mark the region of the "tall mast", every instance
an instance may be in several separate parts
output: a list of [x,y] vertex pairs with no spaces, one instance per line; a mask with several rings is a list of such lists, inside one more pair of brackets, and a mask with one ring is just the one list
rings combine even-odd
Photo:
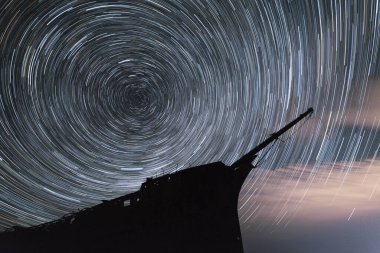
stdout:
[[314,110],[312,109],[314,108],[309,108],[307,111],[300,115],[295,119],[284,127],[278,131],[272,134],[269,138],[265,140],[246,154],[241,158],[232,164],[231,167],[238,167],[240,166],[249,164],[250,165],[257,155],[257,153],[267,146],[272,142],[280,137],[280,136],[291,128],[304,118],[307,116],[312,114]]

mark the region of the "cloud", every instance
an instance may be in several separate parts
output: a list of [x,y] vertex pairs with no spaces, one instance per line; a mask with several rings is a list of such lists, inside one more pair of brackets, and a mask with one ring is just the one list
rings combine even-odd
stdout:
[[363,162],[342,162],[315,167],[310,166],[302,167],[293,167],[274,171],[256,170],[253,178],[247,182],[240,195],[240,220],[244,227],[254,226],[268,228],[284,227],[293,222],[303,222],[312,223],[336,221],[349,222],[359,217],[371,216],[375,214],[380,216],[380,159],[375,160],[367,160]]
[[361,100],[358,96],[355,101],[353,101],[348,109],[344,123],[344,124],[349,125],[362,125],[368,127],[380,127],[380,80],[372,80],[367,87],[364,99],[364,102],[361,106],[360,102]]

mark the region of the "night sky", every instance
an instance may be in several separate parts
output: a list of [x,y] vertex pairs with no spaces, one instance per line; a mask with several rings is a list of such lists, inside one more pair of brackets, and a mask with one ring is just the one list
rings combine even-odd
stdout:
[[30,226],[57,219],[63,215],[139,189],[145,178],[157,176],[192,166],[218,161],[229,165],[275,131],[312,106],[315,111],[312,118],[295,127],[272,146],[261,153],[257,166],[246,181],[240,195],[239,214],[245,252],[380,252],[380,50],[380,24],[379,1],[289,0],[285,1],[223,0],[76,1],[72,0],[1,0],[0,8],[0,231],[15,225]]

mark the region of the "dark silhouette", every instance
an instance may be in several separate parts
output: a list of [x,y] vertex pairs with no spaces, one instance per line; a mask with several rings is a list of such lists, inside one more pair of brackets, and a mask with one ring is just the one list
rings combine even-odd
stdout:
[[141,186],[139,191],[102,203],[91,208],[82,210],[75,214],[65,216],[56,221],[28,228],[16,228],[12,231],[0,232],[0,252],[5,253],[62,253],[97,252],[101,253],[132,252],[224,252],[238,253],[243,251],[237,208],[240,189],[247,176],[253,167],[252,163],[257,153],[305,117],[313,112],[311,108],[253,149],[229,167],[220,161],[191,168],[156,178],[148,178]]

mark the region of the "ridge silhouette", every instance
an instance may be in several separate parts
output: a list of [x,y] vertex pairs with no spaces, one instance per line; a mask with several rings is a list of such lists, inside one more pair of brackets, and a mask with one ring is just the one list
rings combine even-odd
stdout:
[[304,118],[314,112],[311,107],[308,110],[257,146],[230,166],[217,162],[194,167],[156,178],[147,178],[138,191],[112,200],[106,201],[91,208],[84,209],[75,214],[65,216],[58,220],[29,228],[16,227],[11,231],[0,232],[0,253],[77,253],[82,252],[101,253],[136,252],[140,253],[163,252],[207,252],[236,253],[243,252],[243,248],[237,208],[239,192],[244,181],[253,167],[252,163],[258,152],[264,148]]

